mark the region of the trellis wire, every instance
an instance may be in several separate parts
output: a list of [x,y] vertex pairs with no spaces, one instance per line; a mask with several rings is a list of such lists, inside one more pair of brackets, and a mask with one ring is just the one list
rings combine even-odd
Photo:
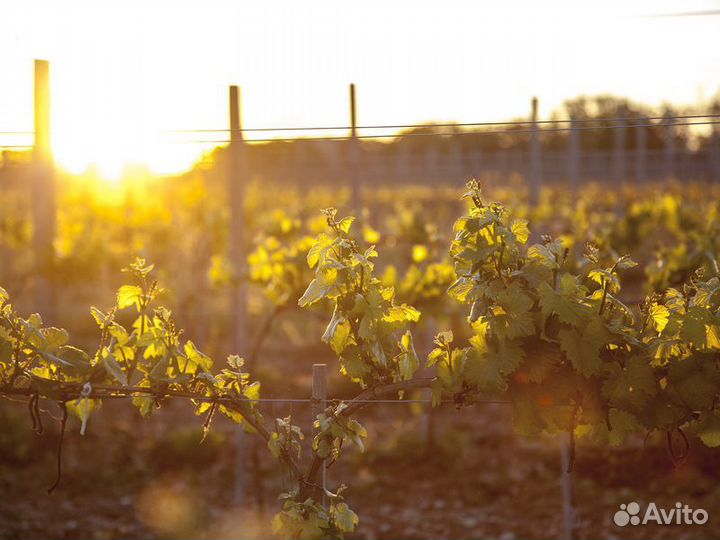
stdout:
[[[533,122],[529,120],[498,121],[494,122],[485,121],[481,122],[437,123],[369,125],[361,126],[356,126],[355,130],[382,129],[404,129],[450,127],[468,127],[530,125],[534,123],[541,125],[579,123],[597,123],[606,122],[611,123],[662,120],[698,119],[705,118],[720,118],[720,114],[710,113],[708,114],[672,115],[658,116],[624,117],[606,117],[575,119],[562,119],[540,120]],[[344,130],[350,130],[353,126],[327,126],[319,127],[315,126],[301,127],[296,126],[292,127],[282,127],[270,128],[266,127],[256,128],[242,128],[238,131],[245,132],[301,131]],[[218,133],[231,131],[228,127],[219,129],[191,129],[165,130],[161,133]],[[659,124],[651,124],[655,127]]]
[[[241,401],[247,403],[292,403],[315,404],[319,401],[311,398],[242,398],[236,399],[226,396],[219,397],[190,395],[190,393],[179,394],[156,392],[149,389],[145,392],[135,391],[120,393],[99,394],[94,392],[87,397],[94,399],[125,399],[140,396],[156,397],[157,399],[178,398],[190,399],[201,402],[217,403]],[[431,404],[433,400],[423,399],[364,399],[342,398],[328,398],[324,401],[333,403],[392,404]],[[511,404],[510,400],[488,399],[486,400],[473,400],[471,404],[481,403],[486,404]],[[71,400],[76,398],[75,394],[80,395],[79,392],[67,392],[67,397]],[[442,399],[434,403],[456,403],[456,401],[449,399]],[[10,396],[0,389],[0,396],[6,397]],[[118,387],[117,392],[122,392],[122,388]],[[22,394],[32,394],[29,390]]]
[[[278,138],[247,139],[247,143],[268,142],[322,141],[337,141],[357,139],[377,139],[417,137],[463,136],[476,135],[505,134],[540,133],[568,132],[610,130],[658,127],[671,127],[655,124],[635,124],[631,125],[620,124],[604,126],[589,126],[535,129],[513,129],[482,131],[442,132],[394,134],[364,135],[357,135],[353,137],[349,135],[320,137]],[[230,143],[230,139],[191,139],[193,140],[167,141],[171,144],[223,144]],[[720,120],[704,122],[684,122],[672,123],[672,127],[714,125],[720,124]]]
[[[389,124],[383,124],[356,126],[355,130],[408,129],[414,129],[448,127],[520,126],[539,125],[604,123],[625,124],[620,126],[594,126],[593,129],[614,128],[651,127],[662,127],[662,124],[638,124],[637,122],[683,120],[710,118],[720,118],[720,114],[716,113],[701,114],[675,115],[628,117],[607,117],[572,119],[560,119],[538,120],[534,122],[530,120],[492,121],[445,123]],[[316,131],[351,130],[352,126],[287,126],[283,127],[265,127],[233,129],[229,128],[209,129],[189,129],[163,130],[160,132],[166,134],[201,133],[221,133],[238,132],[242,133],[261,132],[294,131]],[[33,135],[35,131],[0,131],[0,135]],[[518,130],[509,129],[498,132],[518,133]],[[696,125],[694,124],[673,124],[677,125]],[[51,133],[62,133],[57,131],[51,131]],[[20,146],[33,146],[31,145],[16,145]]]

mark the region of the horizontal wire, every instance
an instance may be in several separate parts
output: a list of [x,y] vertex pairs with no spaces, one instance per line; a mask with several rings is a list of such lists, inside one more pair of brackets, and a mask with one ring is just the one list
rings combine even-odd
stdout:
[[[370,404],[374,403],[383,404],[431,404],[433,400],[423,399],[356,399],[326,398],[325,400],[310,398],[244,398],[243,401],[254,403],[288,403],[317,404],[323,401],[335,403],[357,403]],[[197,396],[189,399],[206,402],[221,401],[223,398],[215,398],[208,396]],[[472,402],[508,404],[512,402],[505,400],[480,400]],[[132,393],[116,395],[115,397],[135,397],[138,395],[155,395],[149,392],[144,393]],[[453,400],[444,399],[439,401],[439,403],[457,403]],[[167,396],[160,395],[161,398],[166,397],[175,397],[171,394]],[[108,395],[107,397],[112,397],[112,395]]]
[[[164,391],[148,387],[128,386],[118,386],[98,384],[93,385],[90,394],[83,394],[85,387],[80,388],[78,383],[64,383],[60,381],[45,380],[49,383],[57,383],[59,391],[65,395],[68,400],[85,397],[95,399],[131,398],[141,396],[153,397],[158,399],[173,398],[184,398],[202,402],[214,402],[218,403],[239,401],[247,403],[302,403],[317,404],[322,402],[349,403],[432,403],[432,400],[424,399],[390,399],[374,398],[370,399],[350,398],[346,399],[338,398],[250,398],[244,396],[236,398],[229,396],[213,396],[203,395],[193,392],[168,389]],[[38,392],[24,386],[23,388],[0,388],[0,396],[21,395],[32,395]],[[492,399],[493,400],[478,400],[485,403],[509,403],[509,401]],[[453,400],[440,400],[441,403],[457,403]]]
[[[705,114],[629,117],[573,119],[507,121],[489,122],[447,123],[399,124],[355,126],[355,130],[382,129],[399,129],[445,127],[476,127],[487,126],[547,124],[572,123],[626,122],[661,120],[692,119],[699,118],[720,118],[720,114]],[[240,132],[287,131],[343,130],[351,130],[352,126],[313,127],[289,127],[267,128],[242,128],[233,130],[229,128],[215,129],[171,130],[166,130],[162,133],[205,133]]]
[[[436,137],[478,135],[488,135],[528,133],[553,133],[577,131],[599,131],[607,129],[623,129],[663,127],[700,126],[708,126],[720,124],[720,120],[705,122],[673,122],[653,124],[618,124],[606,126],[577,126],[554,128],[508,129],[484,131],[473,131],[426,133],[414,133],[371,135],[342,135],[327,137],[310,137],[247,139],[239,142],[285,142],[308,141],[343,141],[357,139],[381,139],[413,137]],[[182,141],[161,141],[166,144],[225,144],[234,142],[230,139],[195,139]],[[0,148],[32,148],[32,145],[0,145]],[[700,118],[720,118],[719,114]]]
[[[356,126],[355,130],[382,129],[398,129],[421,128],[454,127],[508,126],[543,125],[575,123],[630,122],[661,120],[662,121],[707,118],[720,118],[720,114],[714,113],[707,114],[675,115],[631,117],[611,117],[578,119],[530,120],[524,120],[488,122],[444,123],[398,124]],[[204,133],[296,131],[351,130],[353,126],[320,126],[296,127],[248,128],[242,128],[234,130],[229,128],[211,129],[194,129],[164,130],[160,133]],[[30,135],[36,133],[33,131],[0,131],[0,135]],[[51,133],[61,133],[52,130]]]
[[[324,400],[309,398],[243,398],[239,401],[250,403],[284,403],[319,404],[323,402],[338,404],[342,403],[381,404],[432,404],[433,400],[423,399],[354,399],[328,398]],[[161,392],[153,392],[149,390],[145,393],[136,391],[123,393],[92,393],[83,397],[79,391],[72,394],[77,394],[77,399],[84,397],[91,399],[126,399],[143,396],[154,397],[159,399],[178,398],[190,399],[201,402],[217,403],[232,402],[231,398],[205,396],[175,395],[171,393],[165,395]],[[485,404],[511,404],[510,400],[490,399],[484,400],[475,400],[468,404],[480,403]],[[454,400],[445,399],[435,402],[445,404],[458,403]],[[0,396],[10,398],[1,391]],[[75,400],[74,396],[70,401]]]
[[[646,127],[658,127],[658,124],[635,124],[631,125],[587,126],[574,127],[552,128],[539,129],[535,128],[531,129],[478,131],[456,132],[420,133],[365,135],[357,135],[353,137],[349,135],[324,137],[273,138],[247,139],[237,142],[285,142],[308,141],[334,141],[360,139],[376,139],[439,136],[458,136],[504,134],[535,133],[567,132],[578,131],[594,131],[608,129],[632,129]],[[180,141],[162,141],[168,144],[220,144],[231,143],[231,139],[214,139],[202,140],[195,139]],[[712,125],[720,124],[720,120],[715,121],[674,123],[672,127],[689,126]]]
[[[306,141],[310,142],[323,141],[341,141],[357,139],[378,139],[416,137],[432,137],[505,134],[540,133],[611,130],[618,129],[631,129],[657,127],[664,127],[660,124],[621,124],[625,119],[602,119],[608,122],[615,122],[615,125],[595,126],[577,126],[539,129],[535,127],[528,129],[512,129],[481,131],[416,133],[396,134],[362,135],[351,136],[349,135],[320,137],[272,138],[248,139],[240,142],[291,142]],[[233,142],[229,139],[195,139],[179,141],[161,141],[161,144],[228,144]],[[666,125],[674,127],[712,125],[720,124],[720,120],[701,122],[676,122]],[[720,115],[689,115],[684,117],[649,117],[646,119],[720,118]],[[29,149],[35,147],[32,145],[0,145],[0,149]],[[547,121],[537,122],[537,124],[568,122],[569,121]],[[525,122],[512,125],[524,125],[531,124],[531,122]],[[508,125],[503,123],[485,124],[486,125]],[[428,126],[440,127],[444,124],[426,125]],[[445,124],[445,126],[458,126],[461,124]],[[228,130],[216,130],[219,132]]]

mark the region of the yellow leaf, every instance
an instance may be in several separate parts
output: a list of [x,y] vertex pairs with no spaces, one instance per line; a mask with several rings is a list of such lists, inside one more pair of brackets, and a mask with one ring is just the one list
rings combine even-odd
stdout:
[[131,285],[122,285],[118,291],[117,296],[117,305],[119,309],[123,309],[127,307],[135,305],[139,310],[140,304],[140,299],[142,295],[142,290],[139,286]]
[[662,305],[654,304],[650,307],[648,312],[648,316],[654,327],[657,332],[662,332],[666,326],[668,322],[669,318],[669,312],[668,308]]

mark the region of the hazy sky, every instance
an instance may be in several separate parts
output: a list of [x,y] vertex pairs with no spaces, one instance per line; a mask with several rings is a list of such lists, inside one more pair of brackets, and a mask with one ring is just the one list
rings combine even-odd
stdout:
[[[713,96],[720,88],[720,16],[656,17],[652,15],[720,9],[720,1],[606,0],[602,2],[550,1],[403,2],[390,0],[353,2],[292,0],[287,2],[256,1],[120,1],[0,0],[0,131],[32,130],[33,58],[51,60],[54,146],[59,164],[78,172],[94,161],[108,174],[118,174],[127,160],[147,163],[155,170],[165,172],[189,166],[207,146],[169,143],[178,137],[161,133],[165,130],[227,127],[227,86],[234,83],[242,85],[244,127],[347,125],[347,84],[352,81],[358,86],[358,114],[360,124],[423,122],[428,120],[477,121],[501,120],[526,114],[533,94],[539,96],[541,116],[547,115],[568,96],[612,92],[657,106],[664,101],[688,103]],[[0,144],[22,143],[31,139],[0,134]]]

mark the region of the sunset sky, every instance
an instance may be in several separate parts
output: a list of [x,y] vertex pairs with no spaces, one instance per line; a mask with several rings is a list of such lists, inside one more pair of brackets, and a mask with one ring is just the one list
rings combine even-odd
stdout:
[[[86,1],[29,0],[3,3],[0,24],[0,131],[32,130],[33,58],[51,61],[53,145],[59,164],[76,173],[95,162],[105,174],[118,176],[128,161],[146,163],[157,173],[186,169],[209,145],[171,143],[180,137],[165,130],[223,128],[227,126],[227,85],[242,85],[244,127],[347,125],[347,84],[357,83],[359,124],[408,123],[436,120],[468,122],[502,120],[527,114],[532,95],[539,96],[541,116],[547,115],[566,98],[582,94],[611,92],[656,106],[667,100],[683,105],[710,98],[720,90],[720,15],[659,17],[655,15],[720,10],[720,1],[579,1],[435,2],[368,1],[354,3],[298,0],[285,2],[197,1]],[[24,144],[33,139],[0,134],[0,144]]]

